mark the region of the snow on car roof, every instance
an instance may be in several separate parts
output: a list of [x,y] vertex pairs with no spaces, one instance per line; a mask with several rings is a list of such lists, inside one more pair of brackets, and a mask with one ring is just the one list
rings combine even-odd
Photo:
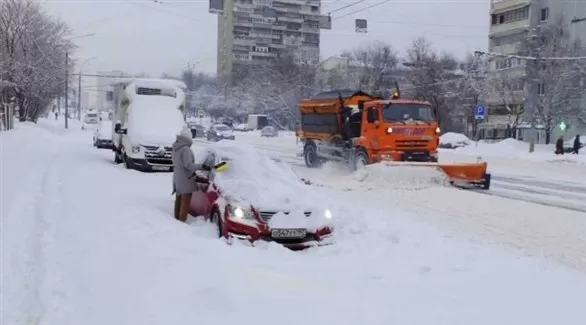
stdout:
[[217,173],[215,181],[230,198],[244,204],[251,204],[258,208],[293,210],[298,209],[319,208],[324,203],[314,194],[314,189],[305,185],[283,161],[272,158],[250,145],[242,143],[234,143],[230,141],[222,141],[209,146],[221,158],[229,161],[229,167],[224,171]]

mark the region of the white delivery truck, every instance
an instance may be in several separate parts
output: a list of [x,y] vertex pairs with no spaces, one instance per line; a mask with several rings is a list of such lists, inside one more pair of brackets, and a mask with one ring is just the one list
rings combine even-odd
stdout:
[[247,128],[250,130],[260,130],[269,125],[268,120],[268,116],[263,114],[250,114],[248,115],[247,124]]
[[182,89],[180,81],[161,79],[125,79],[117,82],[114,86],[115,111],[114,112],[112,136],[115,163],[125,163],[126,167],[143,171],[172,171],[172,145],[177,135],[185,125],[184,115],[185,103],[185,95]]

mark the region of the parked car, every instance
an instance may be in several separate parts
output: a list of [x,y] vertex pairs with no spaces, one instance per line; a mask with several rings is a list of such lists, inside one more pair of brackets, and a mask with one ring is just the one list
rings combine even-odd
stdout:
[[235,140],[235,138],[234,131],[229,127],[223,124],[215,124],[210,127],[207,132],[206,137],[208,141],[219,141],[225,139]]
[[188,125],[192,133],[192,137],[195,138],[202,137],[206,137],[206,130],[204,126],[200,124],[192,122],[188,122]]
[[100,149],[113,149],[112,134],[112,121],[108,120],[101,120],[99,124],[94,133],[93,138],[93,145]]
[[214,166],[222,162],[228,162],[228,168],[220,172],[198,172],[197,178],[201,183],[200,190],[194,192],[190,204],[189,214],[193,216],[204,216],[216,226],[218,237],[243,240],[251,242],[264,241],[276,242],[292,249],[301,249],[311,246],[327,245],[333,242],[333,234],[332,213],[311,186],[307,186],[308,182],[301,179],[282,161],[270,157],[249,145],[222,141],[209,146],[200,154],[196,155],[196,162]]
[[269,126],[265,126],[261,131],[261,137],[278,137],[278,131],[275,127]]
[[100,118],[97,112],[88,112],[84,117],[84,119],[81,128],[82,130],[91,129],[96,129],[98,126]]

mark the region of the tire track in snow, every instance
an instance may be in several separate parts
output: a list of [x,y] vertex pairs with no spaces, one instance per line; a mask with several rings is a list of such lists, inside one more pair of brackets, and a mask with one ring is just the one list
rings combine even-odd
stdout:
[[[35,167],[34,172],[29,175],[24,185],[13,204],[10,214],[10,218],[23,218],[27,216],[23,213],[22,207],[31,206],[31,201],[35,203],[32,211],[31,228],[27,244],[29,251],[24,278],[24,282],[26,292],[21,305],[20,314],[15,316],[24,324],[31,325],[41,324],[46,311],[46,307],[43,301],[43,289],[46,275],[45,250],[45,241],[47,232],[48,224],[46,217],[46,207],[48,206],[49,198],[54,190],[51,186],[51,172],[59,156],[60,145],[52,143],[48,146],[55,146],[54,152],[49,153],[49,164],[46,164],[44,159],[39,159],[39,163]],[[36,189],[31,193],[29,190]],[[43,150],[48,150],[51,148],[45,148]],[[39,185],[38,183],[39,178],[41,180]]]

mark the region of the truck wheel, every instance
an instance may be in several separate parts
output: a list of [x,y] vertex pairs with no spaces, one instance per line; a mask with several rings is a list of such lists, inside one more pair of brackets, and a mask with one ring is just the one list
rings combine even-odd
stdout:
[[319,167],[319,158],[317,154],[317,149],[315,145],[311,144],[307,144],[304,148],[304,158],[306,166],[310,168],[314,168]]
[[354,170],[357,170],[362,169],[367,165],[369,164],[368,156],[363,150],[356,152],[354,158],[353,162],[353,166]]

